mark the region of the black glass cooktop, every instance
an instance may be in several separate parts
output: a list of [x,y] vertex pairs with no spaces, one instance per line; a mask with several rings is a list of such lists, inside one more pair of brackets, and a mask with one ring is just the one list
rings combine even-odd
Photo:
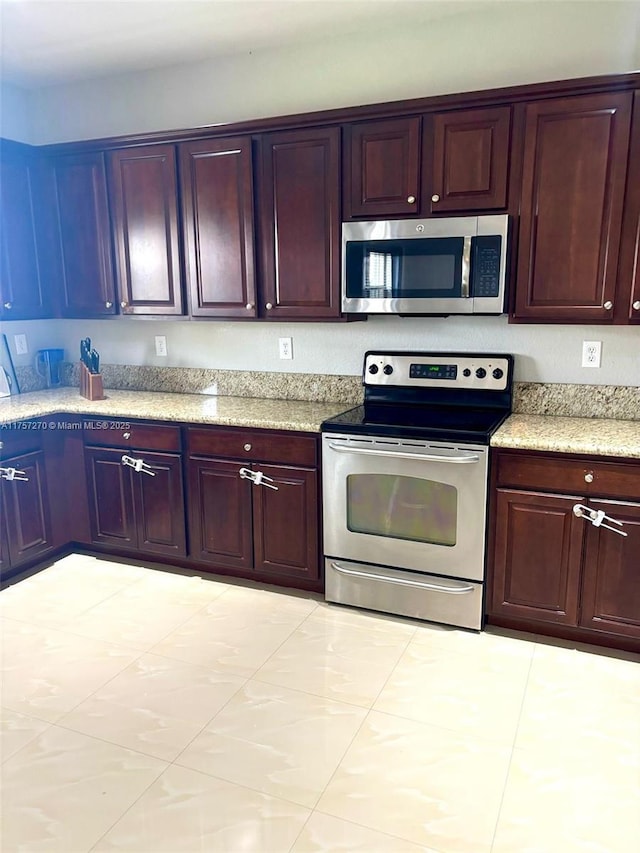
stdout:
[[490,409],[455,408],[436,406],[365,403],[326,420],[322,425],[322,432],[377,435],[401,437],[412,436],[423,439],[442,441],[461,441],[479,444],[488,444],[491,435],[507,417],[509,412]]

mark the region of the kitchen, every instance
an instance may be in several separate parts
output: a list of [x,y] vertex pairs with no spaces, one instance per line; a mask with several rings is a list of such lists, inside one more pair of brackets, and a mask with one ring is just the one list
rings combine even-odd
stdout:
[[[419,67],[405,63],[413,45],[416,56],[423,32],[403,28],[385,30],[384,50],[376,52],[376,74],[363,75],[362,68],[372,68],[372,59],[367,54],[383,42],[375,30],[354,49],[353,41],[344,35],[334,37],[330,44],[316,44],[310,47],[290,46],[279,51],[255,50],[249,57],[221,59],[214,63],[161,71],[132,72],[125,78],[108,78],[67,84],[51,88],[37,88],[26,95],[15,88],[3,102],[23,109],[23,119],[29,106],[30,125],[16,126],[20,109],[3,122],[3,134],[38,144],[67,140],[159,131],[172,127],[192,127],[220,121],[232,121],[338,107],[352,103],[364,104],[516,84],[617,72],[628,72],[639,65],[636,17],[631,4],[602,4],[589,4],[589,16],[576,14],[576,4],[559,3],[540,16],[539,7],[528,4],[483,4],[482,11],[472,8],[475,4],[464,4],[465,28],[459,28],[461,9],[449,16],[428,21],[429,42],[434,48]],[[200,381],[223,385],[231,371],[257,372],[275,388],[285,388],[297,373],[303,384],[307,375],[335,377],[335,384],[349,385],[349,394],[338,395],[335,400],[348,401],[352,385],[358,385],[365,351],[374,349],[380,351],[407,350],[417,352],[495,352],[512,353],[515,357],[515,381],[521,383],[558,383],[564,385],[621,386],[637,390],[639,347],[638,337],[634,325],[568,325],[508,323],[506,317],[460,317],[434,318],[385,316],[368,318],[366,322],[340,323],[233,322],[217,321],[156,320],[152,322],[126,317],[104,320],[13,321],[2,326],[10,341],[16,333],[27,335],[29,356],[14,356],[18,368],[28,368],[35,350],[53,346],[63,348],[74,357],[81,337],[89,335],[100,351],[106,378],[108,365],[131,365],[122,375],[131,374],[136,366],[190,368],[203,371]],[[302,826],[307,817],[301,814],[310,801],[296,799],[298,827],[302,832],[297,849],[337,849],[340,836],[344,849],[355,849],[360,831],[365,832],[359,843],[366,849],[401,849],[401,842],[410,850],[412,843],[427,845],[430,849],[447,850],[451,849],[476,850],[491,848],[493,830],[472,822],[472,837],[463,834],[454,840],[446,839],[446,833],[419,830],[409,815],[403,820],[401,797],[385,811],[378,804],[382,789],[371,790],[369,801],[371,810],[380,813],[373,822],[354,808],[338,806],[341,796],[350,804],[353,798],[344,787],[346,774],[364,758],[369,748],[358,734],[344,771],[338,771],[333,789],[328,792],[304,830]],[[344,620],[351,618],[313,602],[314,609],[302,599],[293,598],[289,608],[299,614],[292,618],[291,630],[307,631],[301,643],[310,653],[319,645],[320,622],[329,642],[338,642],[338,635],[342,630],[351,642],[353,663],[358,660],[365,626],[374,638],[369,640],[379,648],[381,665],[386,660],[387,671],[377,690],[371,684],[365,694],[346,694],[344,703],[370,708],[388,677],[401,679],[410,659],[418,660],[424,668],[427,660],[421,656],[422,642],[414,633],[409,639],[403,623],[363,616],[366,621],[347,630]],[[627,746],[637,758],[638,731],[630,721],[626,729],[623,720],[632,707],[631,685],[637,685],[635,671],[628,660],[587,655],[545,662],[545,655],[562,654],[555,647],[538,644],[528,644],[524,636],[517,644],[510,637],[485,632],[481,637],[489,643],[506,643],[503,657],[518,659],[518,673],[513,680],[521,685],[520,702],[524,695],[523,671],[531,665],[533,677],[544,665],[570,670],[588,658],[584,672],[597,671],[603,660],[615,661],[618,695],[621,699],[617,721],[628,734]],[[542,849],[553,849],[554,842],[562,850],[579,849],[578,843],[565,834],[581,834],[580,821],[598,838],[603,827],[589,827],[586,816],[591,809],[578,806],[566,823],[549,821],[549,837],[540,842]],[[432,662],[435,667],[444,666],[445,659],[463,666],[468,635],[440,631],[434,647],[447,652]],[[264,670],[260,685],[275,677],[283,688],[305,691],[304,684],[308,683],[308,693],[316,695],[320,688],[305,680],[302,672],[284,684],[282,674],[268,676],[269,662],[265,660],[250,665],[247,671],[231,671],[235,678],[252,674],[260,665]],[[581,367],[582,342],[602,341],[602,366],[596,370]],[[390,696],[381,695],[377,709],[369,715],[367,725],[374,728],[381,723],[379,715],[386,713],[415,720],[408,711],[394,710]],[[632,848],[633,826],[622,819],[620,838],[600,841],[602,849],[623,850]],[[517,813],[512,798],[528,788],[522,781],[518,789],[518,773],[528,775],[523,768],[513,765],[506,795],[512,816]],[[497,817],[496,789],[504,789],[503,768],[493,766],[490,773],[492,805],[487,811]],[[457,39],[464,38],[466,66],[463,70],[446,51],[454,31]],[[422,721],[412,734],[404,732],[408,744],[425,744],[428,724],[437,726],[438,722],[433,717]],[[493,843],[496,850],[520,849],[525,843],[510,838],[508,825],[503,834],[498,833]],[[203,95],[202,74],[216,74],[215,107]],[[486,48],[476,36],[479,26],[501,45],[487,62]],[[232,586],[220,593],[232,609],[235,599],[239,614],[242,609],[240,588]],[[292,339],[293,360],[281,360],[278,356],[279,338]],[[249,849],[289,849],[296,841],[295,835],[289,840],[254,845]],[[223,778],[254,789],[257,780],[241,779],[220,769]],[[567,772],[563,780],[569,800],[574,796],[576,777]],[[446,695],[455,695],[455,685],[448,684],[443,694],[440,723],[446,722]],[[155,355],[155,336],[165,336],[168,356]],[[493,711],[493,725],[486,719],[492,715],[484,708],[483,725],[493,731],[502,712]],[[398,785],[407,784],[406,767],[394,765]],[[131,837],[125,834],[113,843],[127,849],[134,849]],[[461,807],[461,792],[456,790],[448,802],[455,811]],[[587,413],[606,417],[610,398],[606,395],[600,411]],[[153,643],[144,638],[144,652],[164,639],[154,636]],[[196,597],[202,608],[206,598],[199,599],[193,590],[193,599],[185,605],[185,615]],[[245,79],[251,75],[252,86],[238,89],[240,79]],[[58,722],[61,714],[46,716],[42,724]],[[220,849],[238,849],[241,843],[236,839]],[[119,583],[124,586],[124,569],[115,568]],[[264,390],[259,396],[285,397],[285,391],[269,394]],[[197,849],[192,838],[191,847],[175,845],[166,849]],[[176,92],[173,98],[160,98],[158,94],[167,91]],[[491,682],[491,690],[502,690],[498,678]],[[25,713],[26,720],[39,720],[38,714]],[[602,771],[609,781],[613,773],[609,766]],[[505,705],[515,706],[516,697],[511,695]],[[188,765],[207,774],[204,765]],[[393,642],[384,642],[380,636],[386,632]],[[218,775],[212,765],[208,765],[212,775],[206,781]],[[284,792],[276,785],[266,793]],[[314,71],[317,67],[323,68],[322,80]],[[544,798],[541,793],[537,803],[542,811]],[[397,646],[398,657],[394,658],[390,646]],[[589,392],[590,399],[596,401],[596,389]],[[330,637],[332,619],[337,636]],[[458,647],[443,648],[446,643],[459,643]],[[15,762],[10,769],[19,775],[20,771]],[[367,836],[365,830],[376,832],[379,837]],[[285,374],[281,383],[272,374]],[[327,61],[327,50],[333,58],[329,68]],[[26,708],[8,706],[15,713]],[[77,571],[71,574],[81,587]],[[567,764],[576,767],[576,755]],[[334,406],[334,413],[349,406]],[[81,614],[66,612],[70,617],[79,618]],[[376,758],[377,763],[393,756],[384,752],[386,759]],[[326,834],[332,841],[318,842]],[[64,707],[65,713],[71,714],[73,707]],[[86,637],[86,625],[78,634]],[[588,731],[594,721],[585,720]],[[104,832],[118,819],[116,814]],[[405,671],[404,679],[416,678]],[[463,761],[457,772],[465,773]],[[529,386],[529,392],[536,393],[536,386]],[[89,697],[91,689],[77,700]],[[505,480],[506,487],[512,487],[512,481]],[[266,597],[277,596],[273,589]],[[140,648],[132,638],[133,649]],[[96,110],[95,102],[105,106]],[[287,802],[293,795],[283,794]],[[124,87],[129,97],[121,96]],[[202,596],[213,594],[203,589]],[[79,841],[76,849],[85,849]],[[574,37],[567,41],[567,31]],[[399,654],[406,652],[399,664]],[[351,669],[349,679],[356,679]],[[470,701],[468,694],[460,701]],[[183,772],[182,783],[188,784]],[[296,75],[289,73],[296,66]],[[285,641],[283,655],[287,658]],[[308,657],[309,669],[314,667]]]

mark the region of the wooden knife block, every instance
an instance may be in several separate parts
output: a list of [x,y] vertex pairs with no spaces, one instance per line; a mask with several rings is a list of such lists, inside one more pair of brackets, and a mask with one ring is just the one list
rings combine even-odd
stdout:
[[102,374],[92,374],[86,366],[81,361],[80,366],[80,394],[87,399],[93,401],[105,399]]

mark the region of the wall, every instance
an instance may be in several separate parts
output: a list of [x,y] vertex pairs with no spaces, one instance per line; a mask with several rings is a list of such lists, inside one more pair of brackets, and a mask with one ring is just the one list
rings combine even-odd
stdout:
[[0,137],[26,142],[31,142],[32,136],[29,115],[30,97],[27,92],[16,86],[5,83],[0,88]]
[[[640,67],[640,4],[633,2],[553,2],[512,2],[437,21],[421,29],[387,29],[377,37],[339,39],[302,48],[259,52],[217,61],[39,90],[30,96],[34,139],[44,142],[192,126],[264,116],[546,80],[631,71]],[[71,321],[12,323],[10,333],[26,331],[32,351],[41,346],[63,346],[74,359],[80,337],[90,335],[106,362],[158,364],[301,372],[359,374],[364,350],[376,348],[505,351],[516,353],[518,380],[640,385],[640,327],[507,325],[506,318],[399,319],[386,317],[353,324],[288,324],[128,320],[88,322]],[[603,340],[602,369],[580,368],[581,340]],[[293,337],[294,361],[277,359],[277,338],[284,335]],[[159,360],[153,353],[154,334],[167,334],[169,358]],[[27,363],[30,357],[17,357],[17,363]]]

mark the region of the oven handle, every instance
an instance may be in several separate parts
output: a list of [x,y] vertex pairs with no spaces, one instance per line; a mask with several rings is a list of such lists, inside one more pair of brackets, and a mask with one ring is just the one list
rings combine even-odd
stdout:
[[443,456],[427,454],[422,454],[388,450],[380,450],[342,445],[328,441],[329,448],[338,452],[393,457],[425,461],[444,462],[460,464],[475,463],[479,461],[479,456],[473,454],[466,456]]
[[414,581],[410,581],[400,578],[396,578],[363,571],[350,570],[332,561],[330,566],[340,573],[361,578],[380,581],[397,585],[408,586],[414,588],[421,588],[448,594],[457,595],[473,592],[474,586],[468,584],[461,587],[448,587],[426,582]]

